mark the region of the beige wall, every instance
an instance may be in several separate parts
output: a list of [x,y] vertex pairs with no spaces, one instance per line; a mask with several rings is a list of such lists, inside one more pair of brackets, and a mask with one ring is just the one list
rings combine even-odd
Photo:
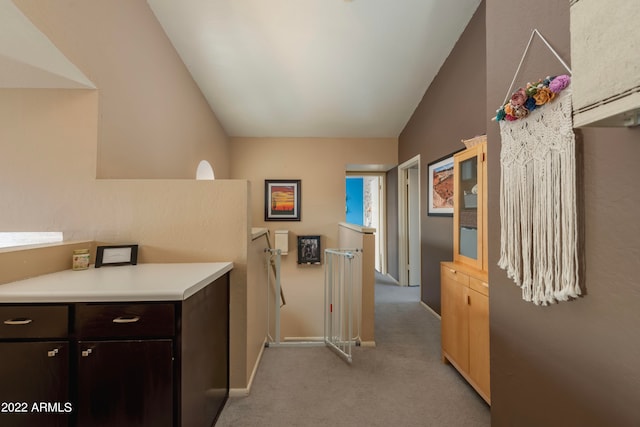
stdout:
[[[193,178],[199,161],[205,159],[211,163],[218,178],[228,178],[228,140],[223,129],[160,26],[145,0],[82,1],[66,0],[15,0],[16,4],[25,14],[97,87],[98,101],[98,120],[97,173],[94,167],[93,175],[102,178]],[[73,126],[86,126],[79,119]]]
[[[235,266],[231,276],[231,387],[246,387],[248,365],[253,368],[254,362],[246,359],[246,260],[249,236],[249,183],[242,180],[226,180],[206,181],[157,179],[151,180],[95,180],[98,92],[90,90],[5,90],[0,90],[0,220],[2,231],[63,231],[66,240],[82,239],[116,243],[133,242],[140,244],[139,261],[145,262],[233,261]],[[33,262],[38,258],[27,254],[20,258],[24,262]],[[4,252],[5,265],[15,256]],[[16,270],[10,277],[24,273]]]
[[17,248],[6,248],[0,249],[0,285],[3,284],[28,278],[56,272],[71,268],[72,264],[72,254],[75,249],[89,249],[91,254],[95,255],[95,249],[96,243],[92,241],[77,241],[75,242],[66,242]]
[[[241,179],[248,179],[251,183],[251,224],[256,227],[266,227],[272,232],[277,229],[289,229],[289,254],[282,257],[282,285],[287,303],[281,311],[281,339],[322,337],[323,333],[323,313],[322,309],[324,276],[321,265],[297,265],[297,235],[321,235],[322,248],[338,247],[338,223],[345,220],[345,173],[347,164],[397,164],[397,140],[393,138],[385,139],[325,139],[303,138],[232,138],[231,143],[231,177]],[[301,179],[301,222],[264,222],[264,179]]]
[[95,178],[96,158],[96,140],[98,93],[92,90],[38,90],[0,89],[0,182],[0,223],[3,231],[62,231],[64,225],[67,240],[94,239],[86,230],[78,229],[73,225],[76,217],[82,217],[85,204],[90,199]]
[[363,345],[375,345],[375,239],[373,233],[365,233],[360,229],[340,225],[339,230],[339,247],[349,249],[362,249],[363,252],[359,255],[360,259],[361,276],[361,285],[359,291],[361,297],[360,302],[360,319],[355,319],[360,328],[359,333]]
[[[267,333],[267,298],[269,298],[270,307],[273,307],[274,301],[274,294],[267,287],[267,264],[264,250],[269,247],[267,240],[267,234],[265,233],[256,238],[251,240],[247,256],[247,313],[246,317],[247,329],[247,365],[246,377],[250,383],[258,366],[257,364],[252,365],[251,361],[257,361],[264,347]],[[271,282],[273,285],[273,275],[271,275]]]

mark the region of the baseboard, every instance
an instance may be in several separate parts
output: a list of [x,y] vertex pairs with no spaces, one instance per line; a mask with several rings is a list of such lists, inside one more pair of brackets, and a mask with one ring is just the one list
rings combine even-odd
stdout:
[[[284,341],[281,345],[285,344],[288,345],[294,345],[297,343],[311,345],[316,344],[314,343],[323,344],[324,342],[324,337],[285,337]],[[359,344],[362,347],[376,347],[376,341],[360,341]]]
[[245,389],[239,388],[230,388],[229,392],[229,396],[230,398],[243,397],[247,397],[249,394],[249,388],[243,388]]
[[250,376],[248,384],[246,388],[231,388],[229,391],[229,397],[244,397],[249,396],[252,385],[254,379],[261,361],[266,344],[267,340],[265,339],[264,343],[261,348],[253,368],[251,376]]
[[392,276],[388,273],[387,272],[384,276],[389,280],[396,284],[397,285],[399,285],[399,281]]
[[422,301],[420,301],[420,304],[435,317],[439,320],[441,320],[441,316],[430,307]]
[[320,336],[321,337],[284,337],[284,342],[324,342],[324,337]]

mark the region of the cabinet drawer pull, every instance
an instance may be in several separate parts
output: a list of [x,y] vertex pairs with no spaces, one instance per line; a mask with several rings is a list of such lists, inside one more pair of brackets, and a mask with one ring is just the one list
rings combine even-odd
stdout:
[[113,323],[121,323],[119,324],[133,323],[137,322],[141,319],[140,318],[139,316],[131,316],[129,317],[121,316],[112,320]]
[[57,348],[52,350],[51,350],[47,352],[48,357],[54,357],[59,353],[59,349]]
[[82,357],[87,357],[92,353],[92,349],[90,348],[86,350],[83,350],[81,353]]
[[451,274],[455,274],[458,272],[456,270],[450,269],[449,270]]
[[32,319],[24,318],[16,318],[14,319],[9,319],[4,321],[4,324],[9,325],[26,325],[32,323]]

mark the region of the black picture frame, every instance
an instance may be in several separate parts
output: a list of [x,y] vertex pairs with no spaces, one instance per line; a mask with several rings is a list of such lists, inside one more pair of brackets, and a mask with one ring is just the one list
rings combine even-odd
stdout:
[[427,169],[427,216],[453,217],[454,191],[454,155],[465,149],[460,149],[450,154],[440,158],[428,164]]
[[298,260],[298,264],[321,264],[321,239],[319,235],[306,235],[304,236],[298,236],[297,239],[298,252],[297,256]]
[[110,266],[133,265],[137,265],[138,245],[136,244],[128,244],[126,245],[97,246],[96,255],[95,268],[99,268],[103,266]]
[[284,179],[270,179],[265,181],[265,194],[264,217],[264,221],[301,221],[301,180],[297,179],[290,180]]

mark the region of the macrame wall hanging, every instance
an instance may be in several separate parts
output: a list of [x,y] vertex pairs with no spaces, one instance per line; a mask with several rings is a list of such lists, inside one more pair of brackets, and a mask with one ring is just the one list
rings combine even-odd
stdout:
[[537,34],[571,74],[570,69],[536,29],[534,29],[502,106],[497,111],[495,119],[499,122],[502,144],[500,156],[501,166],[500,190],[501,244],[499,264],[522,290],[522,298],[537,305],[546,305],[578,297],[582,293],[579,285],[575,139],[572,123],[572,102],[569,75],[548,77],[535,83],[530,83],[509,96],[533,38]]

